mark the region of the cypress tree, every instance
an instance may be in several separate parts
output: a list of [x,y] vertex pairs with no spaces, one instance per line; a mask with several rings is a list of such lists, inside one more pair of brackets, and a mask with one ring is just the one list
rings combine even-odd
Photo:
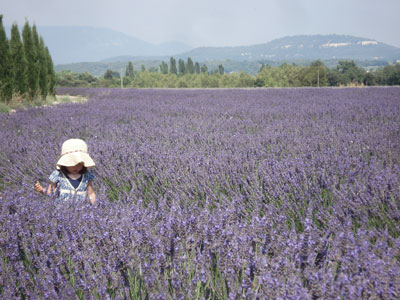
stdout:
[[54,66],[48,47],[45,47],[45,53],[47,65],[48,83],[48,88],[47,86],[48,94],[55,96],[55,85],[56,77],[54,69]]
[[186,68],[187,73],[192,74],[195,72],[194,64],[191,58],[189,57],[188,56]]
[[165,62],[163,60],[160,66],[160,72],[163,74],[168,74],[168,64]]
[[218,70],[219,74],[223,75],[224,73],[224,68],[222,64],[221,63],[218,67]]
[[201,73],[205,73],[208,74],[208,68],[204,63],[201,67]]
[[196,75],[197,74],[201,73],[200,72],[200,64],[197,62],[196,62],[194,67]]
[[176,61],[172,56],[170,59],[170,73],[173,74],[177,74],[177,70]]
[[24,53],[23,45],[21,39],[17,24],[13,24],[11,30],[10,49],[10,53],[13,72],[13,90],[14,94],[25,95],[27,88],[27,62]]
[[178,70],[180,75],[182,75],[186,74],[186,68],[185,63],[183,59],[179,59],[178,64]]
[[48,65],[45,46],[44,42],[42,37],[40,37],[39,42],[38,54],[39,70],[39,85],[41,94],[43,99],[47,98],[48,90]]
[[134,76],[134,69],[133,65],[131,61],[130,60],[126,68],[126,72],[125,75],[130,78],[133,78]]
[[37,93],[38,87],[38,77],[37,60],[36,47],[35,47],[32,35],[32,31],[29,24],[27,20],[24,26],[22,32],[24,51],[27,62],[27,67],[28,71],[27,76],[27,91],[29,100],[32,102]]
[[36,27],[35,23],[32,27],[32,34],[33,42],[36,54],[36,60],[35,62],[37,74],[37,94],[40,94],[44,99],[47,95],[47,84],[46,80],[47,74],[47,64],[44,60],[44,45],[45,44],[41,45],[39,36]]
[[11,102],[13,88],[12,83],[12,68],[10,52],[9,45],[4,27],[2,21],[3,15],[0,15],[0,101],[8,103],[10,100]]

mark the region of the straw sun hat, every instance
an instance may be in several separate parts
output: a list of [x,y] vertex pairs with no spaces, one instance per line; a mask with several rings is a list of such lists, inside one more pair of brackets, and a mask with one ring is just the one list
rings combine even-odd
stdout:
[[61,152],[61,156],[57,163],[57,169],[60,169],[61,166],[65,166],[67,167],[74,166],[82,162],[86,168],[94,167],[96,165],[90,156],[89,157],[87,144],[81,139],[69,139],[63,143]]

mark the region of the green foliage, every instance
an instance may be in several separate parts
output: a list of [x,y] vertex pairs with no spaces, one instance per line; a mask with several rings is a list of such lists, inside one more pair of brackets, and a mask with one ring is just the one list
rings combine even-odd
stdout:
[[224,68],[222,64],[221,63],[218,67],[218,71],[220,75],[223,75],[225,73]]
[[13,94],[25,95],[27,88],[27,62],[24,53],[23,45],[21,39],[17,24],[13,24],[11,29],[10,50],[11,60],[13,72],[13,79],[12,77],[13,85]]
[[[150,67],[148,71],[143,67],[141,72],[136,72],[134,78],[124,77],[123,87],[128,88],[237,88],[260,87],[270,87],[335,86],[344,85],[347,77],[353,77],[346,72],[354,73],[354,62],[342,62],[340,68],[328,69],[322,61],[318,60],[307,66],[301,66],[293,64],[283,64],[277,68],[262,64],[259,67],[259,72],[256,76],[243,72],[238,73],[234,72],[227,74],[223,65],[219,63],[218,68],[209,72],[206,64],[200,65],[197,61],[194,65],[190,60],[186,63],[180,58],[179,63],[179,76],[175,73],[176,61],[172,56],[170,60],[172,68],[166,62],[162,61],[158,68]],[[120,73],[109,69],[104,76],[98,79],[88,72],[82,73],[73,73],[69,71],[58,73],[57,82],[58,86],[105,87],[120,87]],[[388,66],[375,72],[366,72],[349,84],[372,85],[388,82],[397,83],[400,77],[400,65]],[[188,70],[193,66],[193,74]]]
[[177,74],[177,70],[176,61],[172,56],[170,59],[170,73],[173,74]]
[[55,80],[56,76],[55,75],[54,66],[48,47],[45,47],[45,53],[47,65],[47,71],[48,77],[47,75],[48,83],[48,94],[52,96],[55,96]]
[[282,67],[272,68],[265,68],[256,76],[264,83],[264,87],[288,87],[289,85],[289,81],[286,74],[284,70],[284,66],[280,66]]
[[113,71],[109,69],[105,72],[104,77],[104,79],[107,79],[112,80],[113,78]]
[[186,73],[186,68],[185,63],[183,59],[179,59],[178,63],[178,67],[179,75],[185,75]]
[[12,83],[12,66],[9,45],[6,35],[4,27],[2,21],[2,15],[0,15],[0,80],[0,101],[7,103],[11,100],[13,88]]
[[134,69],[133,65],[131,61],[130,60],[126,68],[125,76],[130,77],[128,78],[133,78],[134,76]]
[[[364,80],[364,84],[367,86],[372,86],[376,85],[376,80],[374,76],[371,72],[367,72],[365,75]],[[400,84],[400,80],[399,83],[396,84]]]
[[341,83],[345,85],[347,84],[354,83],[360,83],[364,81],[364,79],[365,71],[356,65],[354,61],[339,61],[337,68],[338,73],[341,75],[340,80],[341,78]]
[[197,62],[196,62],[194,67],[196,75],[197,74],[201,73],[200,72],[200,64]]
[[35,24],[31,29],[27,20],[25,23],[22,34],[22,41],[17,24],[13,24],[11,28],[11,37],[8,41],[2,21],[2,15],[0,15],[0,100],[11,108],[22,107],[26,105],[25,101],[28,100],[30,106],[38,102],[45,101],[48,94],[55,95],[55,77],[54,66],[48,49],[45,45],[43,38],[38,35]]
[[187,65],[186,70],[187,68],[187,73],[191,74],[195,73],[194,64],[191,58],[189,57],[188,56],[186,67]]
[[201,67],[201,73],[208,73],[208,68],[204,63]]
[[9,113],[11,109],[6,103],[2,102],[0,102],[0,113]]
[[27,75],[27,91],[28,97],[30,102],[32,102],[37,93],[38,85],[38,79],[37,58],[36,48],[34,42],[33,38],[32,31],[28,22],[26,20],[22,33],[24,49],[24,53],[27,61],[27,68],[29,71]]
[[163,74],[168,74],[168,64],[165,62],[163,60],[160,66],[160,72]]
[[327,73],[327,82],[329,86],[339,86],[339,85],[341,81],[341,77],[337,71],[338,70],[328,70]]
[[[64,87],[97,87],[99,79],[98,79],[86,71],[85,73],[74,73],[70,71],[64,71],[56,74],[55,81],[57,86]],[[127,78],[126,76],[124,79]]]
[[327,77],[326,75],[327,71],[325,65],[319,60],[317,60],[310,65],[310,67],[306,68],[302,68],[301,76],[301,80],[302,86],[315,86],[313,87],[322,86],[326,86],[327,82]]
[[43,99],[47,98],[48,90],[48,66],[46,50],[44,42],[42,37],[40,37],[39,42],[38,54],[39,72],[39,82],[40,92]]
[[[377,83],[383,85],[381,84],[392,85],[400,85],[400,63],[395,64],[397,65],[392,65],[386,66],[382,69],[378,70],[375,77]],[[371,73],[366,73],[369,74]]]

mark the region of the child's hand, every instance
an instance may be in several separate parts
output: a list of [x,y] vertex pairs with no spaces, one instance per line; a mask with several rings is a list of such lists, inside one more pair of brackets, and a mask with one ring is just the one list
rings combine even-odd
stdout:
[[36,191],[43,194],[44,193],[44,189],[41,185],[39,181],[37,181],[34,186],[35,191]]

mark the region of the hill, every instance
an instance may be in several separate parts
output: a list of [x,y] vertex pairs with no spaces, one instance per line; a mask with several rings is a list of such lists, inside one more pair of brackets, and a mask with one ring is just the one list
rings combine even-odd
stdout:
[[[379,61],[393,61],[400,60],[400,48],[388,45],[374,40],[344,35],[301,35],[297,36],[284,37],[262,44],[248,46],[226,47],[201,47],[173,56],[177,58],[187,59],[189,56],[194,60],[203,62],[208,61],[224,60],[243,61],[304,61],[315,60],[319,59],[324,60],[337,60],[341,59]],[[109,62],[135,60],[137,56],[126,56],[122,57],[112,57],[106,60]],[[162,59],[154,57],[151,59]]]
[[280,38],[263,44],[249,46],[229,47],[205,47],[193,49],[179,56],[183,58],[190,57],[195,60],[204,61],[223,59],[228,59],[240,61],[262,61],[266,60],[279,61],[312,60],[350,59],[355,60],[380,60],[391,61],[400,59],[400,48],[388,45],[374,40],[357,37],[342,35],[300,35]]

